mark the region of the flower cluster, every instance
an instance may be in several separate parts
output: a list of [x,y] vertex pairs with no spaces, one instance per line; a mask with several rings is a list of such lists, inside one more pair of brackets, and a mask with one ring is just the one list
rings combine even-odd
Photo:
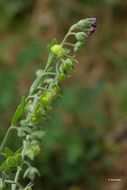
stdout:
[[[96,25],[96,19],[94,18],[87,18],[89,19],[82,20],[72,26],[67,34],[61,44],[58,44],[56,40],[53,40],[49,45],[50,56],[49,57],[49,64],[46,70],[38,72],[38,75],[32,87],[34,87],[34,90],[32,90],[32,94],[31,98],[29,95],[27,103],[25,108],[27,113],[28,113],[26,119],[26,125],[31,128],[35,127],[33,128],[41,129],[44,122],[49,116],[49,113],[52,109],[52,102],[59,96],[61,83],[62,83],[64,79],[68,76],[70,76],[71,72],[75,67],[77,61],[72,54],[72,51],[76,53],[77,53],[81,52],[84,48],[87,39],[89,35],[90,35],[94,32]],[[28,148],[29,150],[26,155],[30,158],[30,157],[34,158],[35,152],[34,148],[30,148],[30,147],[32,143],[34,141],[28,138]],[[75,38],[76,42],[71,43],[69,42],[69,38],[72,34]],[[36,144],[35,149],[39,150],[39,141],[41,140],[36,140]],[[27,133],[27,137],[31,135]]]

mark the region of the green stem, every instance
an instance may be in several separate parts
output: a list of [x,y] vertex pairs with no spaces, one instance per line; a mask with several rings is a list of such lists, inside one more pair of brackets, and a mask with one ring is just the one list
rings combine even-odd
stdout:
[[10,136],[12,131],[16,129],[16,127],[11,126],[7,131],[7,132],[2,143],[0,147],[0,154],[2,154],[2,152],[4,149]]
[[62,42],[61,41],[61,46],[63,46],[67,40],[67,39],[70,35],[74,35],[75,33],[71,31],[73,30],[70,29],[65,36]]
[[12,184],[12,190],[16,190],[18,183],[19,178],[21,171],[22,166],[24,162],[25,153],[26,149],[26,145],[27,147],[25,140],[23,143],[23,147],[24,147],[21,154],[22,156],[22,160],[23,160],[21,165],[19,166],[21,167],[18,167],[14,180],[14,184]]
[[15,177],[14,182],[14,184],[12,184],[12,190],[16,190],[17,184],[21,170],[22,169],[18,167]]

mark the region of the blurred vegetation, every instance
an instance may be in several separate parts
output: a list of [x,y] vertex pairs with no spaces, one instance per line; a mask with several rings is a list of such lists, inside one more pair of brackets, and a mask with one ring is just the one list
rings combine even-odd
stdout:
[[[127,187],[125,166],[127,155],[126,151],[127,145],[127,84],[127,52],[126,48],[127,34],[127,4],[126,0],[76,0],[72,1],[66,0],[43,0],[26,0],[1,0],[0,3],[0,96],[0,140],[1,142],[17,104],[20,100],[21,96],[27,94],[34,77],[33,73],[39,68],[44,66],[47,58],[47,49],[46,45],[54,36],[60,41],[70,25],[80,19],[87,17],[96,16],[98,22],[97,31],[86,48],[86,53],[82,55],[78,58],[80,63],[73,74],[73,78],[66,80],[63,87],[62,98],[55,102],[54,109],[55,110],[50,119],[45,125],[48,130],[47,134],[43,141],[41,155],[37,160],[35,164],[40,170],[42,177],[35,181],[35,189],[43,190],[82,190],[115,189],[112,184],[107,183],[107,179],[116,177],[121,178],[123,183],[118,184],[118,190],[125,190]],[[10,140],[10,145],[16,146],[18,140],[15,137]]]

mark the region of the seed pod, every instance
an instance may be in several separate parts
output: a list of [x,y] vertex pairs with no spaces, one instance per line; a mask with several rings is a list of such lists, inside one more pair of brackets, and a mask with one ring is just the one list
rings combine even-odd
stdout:
[[64,56],[65,51],[64,50],[61,46],[62,45],[57,44],[51,47],[51,52],[58,57],[60,57]]
[[64,60],[60,67],[60,71],[66,74],[67,74],[73,69],[74,65],[73,61],[71,60],[73,59],[67,58],[68,59]]

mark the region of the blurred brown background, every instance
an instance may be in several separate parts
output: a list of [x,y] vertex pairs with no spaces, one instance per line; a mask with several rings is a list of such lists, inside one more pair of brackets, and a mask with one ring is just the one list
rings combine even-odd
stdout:
[[[67,79],[63,86],[62,98],[55,102],[54,109],[51,120],[46,123],[48,130],[48,134],[44,139],[42,145],[42,151],[41,155],[34,163],[40,170],[42,177],[35,180],[35,185],[34,189],[39,190],[97,190],[101,189],[106,190],[127,190],[127,1],[125,0],[30,0],[1,0],[0,3],[0,140],[1,142],[14,111],[22,95],[27,95],[30,86],[35,77],[34,74],[36,70],[44,66],[48,57],[47,48],[47,44],[55,37],[60,42],[71,25],[81,19],[88,17],[97,17],[97,28],[96,32],[89,41],[85,52],[78,56],[79,63],[71,78]],[[18,144],[16,136],[10,142],[10,146]],[[119,182],[109,182],[108,178],[117,178],[122,180]]]

